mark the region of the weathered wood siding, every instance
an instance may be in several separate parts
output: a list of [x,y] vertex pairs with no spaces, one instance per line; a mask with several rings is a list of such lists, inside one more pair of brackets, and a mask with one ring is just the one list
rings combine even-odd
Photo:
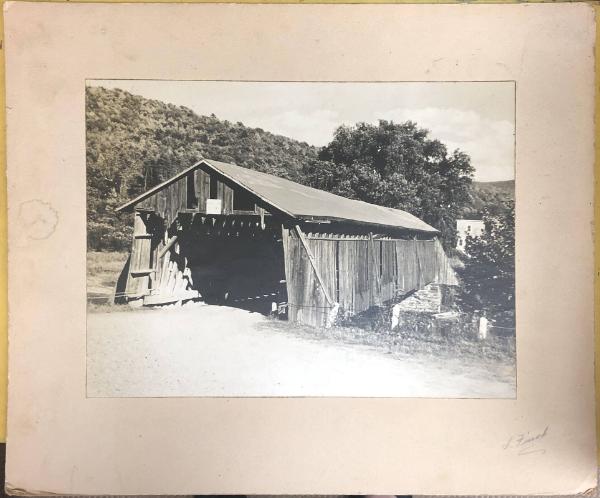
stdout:
[[381,278],[381,298],[383,302],[391,301],[396,295],[398,273],[396,264],[395,245],[395,240],[376,242],[380,245],[382,267]]
[[175,182],[170,184],[138,204],[136,207],[137,210],[143,210],[152,211],[156,213],[166,221],[167,226],[170,226],[176,218],[179,212],[186,209],[187,199],[187,185],[185,177]]
[[456,274],[450,263],[448,258],[439,239],[435,239],[434,250],[436,254],[436,275],[434,282],[447,285],[460,285]]
[[[191,210],[202,213],[206,212],[206,202],[210,197],[211,173],[201,169],[197,169],[160,190],[137,205],[135,209],[145,211],[153,211],[166,220],[167,226],[171,225],[176,218],[179,212]],[[254,212],[259,212],[259,207],[255,205],[251,211],[236,211],[232,208],[235,191],[240,192],[241,188],[229,181],[214,174],[216,183],[216,199],[222,200],[222,214],[230,214]],[[193,201],[188,198],[188,192],[193,192]],[[188,182],[193,183],[193,189],[188,190]]]
[[210,175],[206,172],[199,169],[195,171],[196,195],[198,199],[198,209],[204,209],[206,205],[206,201],[209,197],[210,189]]
[[420,288],[420,267],[415,244],[415,240],[394,240],[396,254],[397,276],[397,288],[400,293],[404,294],[412,290]]
[[[285,260],[285,269],[287,288],[288,310],[288,319],[293,322],[297,322],[315,326],[324,326],[331,308],[318,281],[305,249],[300,240],[291,230],[283,229],[283,241]],[[335,260],[335,256],[331,254],[331,248],[327,249],[327,245],[322,245],[323,249],[319,248],[320,258],[315,258],[319,269],[329,285],[335,280],[335,271],[331,277],[324,262]],[[320,244],[313,244],[313,240],[310,244],[311,250]],[[335,290],[333,285],[328,291]]]
[[[340,306],[343,312],[352,315],[393,300],[413,290],[419,289],[430,283],[437,283],[453,285],[457,283],[456,277],[438,240],[420,240],[374,239],[370,237],[346,237],[338,235],[309,233],[307,237],[309,247],[314,257],[320,275],[328,293]],[[325,325],[333,304],[327,302],[305,249],[293,230],[284,229],[283,234],[288,302],[288,317],[290,321],[321,327]]]
[[149,292],[150,280],[150,271],[152,262],[151,258],[152,246],[152,239],[147,230],[146,225],[142,214],[136,212],[134,215],[134,229],[130,262],[129,267],[129,273],[126,284],[125,293],[128,298],[134,298],[141,297]]
[[369,267],[373,266],[369,262],[369,240],[343,240],[338,242],[339,283],[337,293],[341,307],[345,310],[365,310],[370,307],[371,297],[371,287],[369,281]]

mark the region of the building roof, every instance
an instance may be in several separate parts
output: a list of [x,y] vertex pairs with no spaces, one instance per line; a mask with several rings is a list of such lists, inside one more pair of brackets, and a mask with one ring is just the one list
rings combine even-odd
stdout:
[[128,209],[202,165],[206,166],[251,192],[280,211],[294,218],[302,220],[342,221],[404,229],[433,233],[438,231],[412,214],[404,211],[346,198],[321,190],[309,187],[272,175],[230,164],[208,159],[204,159],[191,167],[118,208],[118,212]]

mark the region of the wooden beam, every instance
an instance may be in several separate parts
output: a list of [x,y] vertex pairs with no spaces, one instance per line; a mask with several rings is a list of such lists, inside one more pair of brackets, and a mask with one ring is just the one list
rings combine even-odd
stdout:
[[144,296],[143,303],[145,306],[152,305],[163,305],[176,303],[180,301],[185,301],[193,299],[197,299],[201,297],[198,291],[194,290],[185,290],[175,294],[167,295],[161,294]]
[[295,229],[302,244],[306,252],[318,282],[322,289],[324,294],[327,301],[330,306],[334,306],[335,303],[331,297],[324,283],[316,264],[316,262],[313,254],[309,247],[304,234],[299,226],[300,225],[295,225]]
[[179,236],[175,235],[167,242],[165,246],[160,252],[158,255],[158,259],[161,259],[171,248],[176,241],[177,241],[178,237]]
[[155,273],[156,271],[155,269],[147,268],[145,269],[141,269],[133,270],[129,273],[133,276],[142,276],[147,275],[151,273]]

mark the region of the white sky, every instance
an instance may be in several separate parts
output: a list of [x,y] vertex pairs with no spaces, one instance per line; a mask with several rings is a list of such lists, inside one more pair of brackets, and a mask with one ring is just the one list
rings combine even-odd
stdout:
[[187,107],[201,115],[215,114],[219,118],[266,130],[318,146],[326,145],[332,138],[334,130],[341,124],[351,125],[362,121],[376,124],[380,118],[400,122],[411,120],[431,131],[430,136],[444,142],[451,151],[458,148],[469,154],[476,171],[475,179],[479,181],[493,181],[514,179],[514,86],[513,82],[325,83],[285,82],[166,81],[144,80],[92,80],[88,85],[122,89],[137,95]]

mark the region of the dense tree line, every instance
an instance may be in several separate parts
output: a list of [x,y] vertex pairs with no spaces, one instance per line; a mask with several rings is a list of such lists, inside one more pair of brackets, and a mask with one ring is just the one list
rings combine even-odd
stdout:
[[454,247],[456,218],[479,216],[491,206],[502,204],[511,196],[511,185],[481,188],[472,182],[473,169],[469,156],[459,151],[448,151],[444,144],[429,137],[428,131],[411,122],[401,123],[382,121],[377,125],[363,123],[338,128],[331,143],[320,149],[292,139],[211,116],[199,116],[189,109],[133,95],[123,90],[88,87],[86,93],[86,127],[88,219],[88,248],[95,250],[128,250],[131,239],[131,218],[115,215],[115,208],[194,163],[203,157],[233,163],[286,178],[352,198],[405,210],[414,214],[442,231],[446,247]]

